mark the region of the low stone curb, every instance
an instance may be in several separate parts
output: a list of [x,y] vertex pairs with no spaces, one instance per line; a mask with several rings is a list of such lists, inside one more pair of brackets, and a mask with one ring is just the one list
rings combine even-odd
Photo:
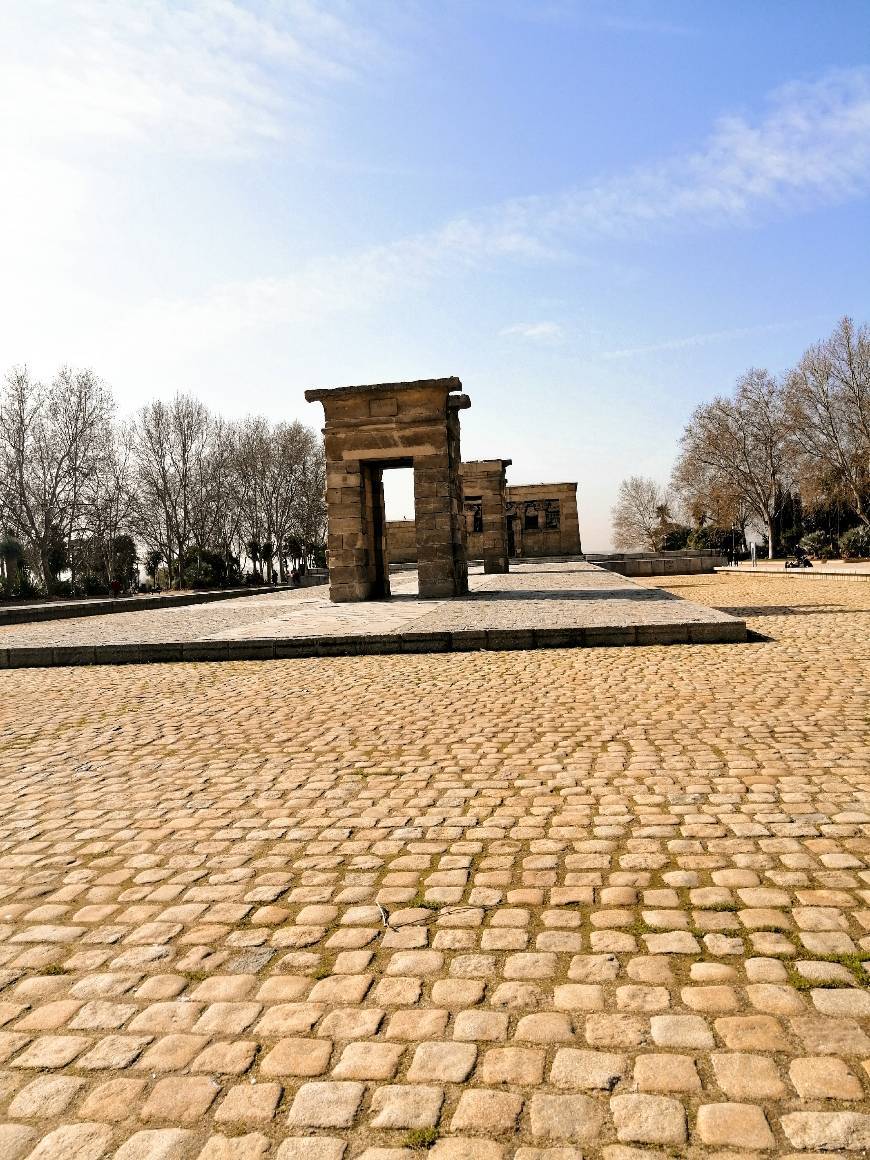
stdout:
[[715,568],[714,572],[735,575],[750,575],[754,578],[761,577],[784,577],[797,579],[820,580],[870,581],[870,572],[862,572],[834,570],[804,569],[788,569],[772,570],[767,568],[751,569],[738,569],[726,567]]
[[416,632],[385,634],[175,642],[0,648],[0,669],[104,664],[108,665],[279,659],[317,657],[521,650],[556,648],[614,647],[712,643],[741,643],[747,641],[746,623],[734,619],[713,623],[694,623],[595,628]]
[[[289,589],[292,585],[279,585],[225,589],[163,595],[108,598],[65,603],[15,606],[0,609],[0,625],[5,625],[78,618],[100,615],[146,611],[171,607],[179,607],[268,594]],[[314,586],[328,582],[325,574],[313,576],[302,583],[303,587]]]

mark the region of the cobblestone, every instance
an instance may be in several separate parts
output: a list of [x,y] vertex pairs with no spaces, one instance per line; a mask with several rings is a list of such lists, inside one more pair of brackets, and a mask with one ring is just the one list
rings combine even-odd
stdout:
[[859,1154],[870,1145],[870,1005],[870,749],[869,618],[860,584],[797,584],[744,574],[678,578],[673,590],[734,612],[767,638],[751,644],[319,659],[106,669],[0,671],[0,1157],[27,1160],[415,1160],[425,1142],[434,1160],[638,1160],[656,1156]]

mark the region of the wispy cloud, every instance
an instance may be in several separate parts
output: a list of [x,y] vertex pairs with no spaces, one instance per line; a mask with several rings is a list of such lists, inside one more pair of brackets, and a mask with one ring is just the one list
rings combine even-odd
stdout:
[[82,0],[29,0],[25,3],[0,3],[0,223],[0,262],[11,267],[51,262],[71,244],[81,242],[120,158],[148,162],[163,154],[202,162],[245,161],[267,150],[309,142],[317,122],[318,101],[332,86],[353,84],[391,56],[376,34],[351,20],[340,0],[276,2],[269,0]]
[[0,10],[0,142],[67,152],[72,145],[126,142],[157,151],[177,149],[191,155],[243,157],[270,142],[305,136],[307,111],[319,86],[352,79],[371,64],[375,55],[375,38],[326,6],[301,0],[285,5],[262,2],[248,5],[232,0],[200,0],[184,5],[165,0],[30,0],[25,4],[4,4]]
[[[620,4],[618,11],[609,0],[585,0],[582,4],[572,0],[514,0],[508,11],[514,18],[532,23],[577,26],[627,34],[674,36],[695,35],[696,29],[692,26],[662,19],[656,13],[655,8],[647,4]],[[503,2],[499,7],[504,10]]]
[[[747,226],[772,213],[792,214],[813,206],[864,196],[870,189],[870,69],[835,73],[812,84],[791,85],[773,94],[767,112],[756,120],[732,115],[718,121],[706,143],[696,151],[562,193],[512,200],[454,219],[433,230],[352,253],[316,260],[293,276],[220,287],[197,301],[151,303],[145,312],[152,317],[188,319],[190,336],[203,331],[225,336],[234,330],[350,309],[366,310],[384,297],[466,269],[507,261],[576,261],[600,243],[615,239],[639,241],[667,232]],[[659,350],[717,340],[725,334],[674,340]],[[534,328],[556,324],[532,323],[512,332],[533,338],[555,337],[552,331],[533,333]],[[630,352],[615,351],[609,357],[628,357]]]
[[[13,224],[0,235],[0,256],[15,266],[74,239],[89,187],[82,171],[64,157],[64,143],[144,141],[148,148],[196,149],[211,157],[243,157],[295,130],[287,111],[322,85],[347,82],[378,55],[370,36],[320,6],[263,4],[256,10],[230,0],[208,0],[178,8],[167,0],[71,0],[68,5],[35,0],[30,5],[0,7],[0,161],[16,179],[0,184],[0,220]],[[382,300],[473,269],[520,262],[589,261],[601,245],[615,239],[636,243],[669,232],[751,225],[765,218],[865,196],[870,188],[870,69],[855,69],[779,89],[759,116],[729,114],[714,125],[708,139],[692,152],[556,193],[510,200],[453,218],[430,230],[359,250],[317,258],[285,277],[255,277],[179,298],[168,296],[125,310],[106,303],[106,327],[120,334],[170,336],[185,350],[225,342],[240,332],[370,309]],[[529,340],[557,340],[556,323],[531,321],[507,330]],[[47,18],[54,8],[62,32],[47,31],[45,40],[20,36],[24,21]],[[659,350],[720,340],[718,335],[674,339]],[[609,358],[630,357],[628,351],[609,351]]]
[[792,213],[819,204],[831,204],[866,194],[870,188],[870,69],[837,72],[816,82],[789,85],[772,94],[767,112],[758,119],[729,114],[715,125],[708,140],[696,151],[553,195],[536,196],[511,201],[481,215],[481,221],[494,225],[509,222],[517,235],[527,235],[543,248],[617,238],[635,239],[670,230],[688,230],[749,223],[769,213]]
[[650,344],[611,350],[603,352],[600,357],[606,360],[619,360],[656,353],[683,350],[760,334],[771,333],[791,329],[805,320],[755,325],[698,334]]
[[517,336],[531,340],[546,341],[559,340],[563,335],[562,327],[558,323],[551,321],[540,321],[535,323],[520,323],[503,328],[499,333],[503,336]]

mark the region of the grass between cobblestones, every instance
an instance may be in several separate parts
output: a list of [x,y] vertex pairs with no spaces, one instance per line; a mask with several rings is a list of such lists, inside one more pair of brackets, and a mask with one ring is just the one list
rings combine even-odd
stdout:
[[0,1158],[7,1160],[414,1160],[576,1160],[581,1157],[864,1155],[870,1146],[870,591],[861,583],[801,583],[740,573],[650,583],[747,618],[762,639],[750,644],[400,656],[0,672]]

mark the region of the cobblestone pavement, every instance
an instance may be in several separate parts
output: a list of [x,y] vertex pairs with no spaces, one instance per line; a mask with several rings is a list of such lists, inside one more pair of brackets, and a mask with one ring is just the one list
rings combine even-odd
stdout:
[[0,626],[0,648],[51,645],[79,645],[301,637],[357,633],[388,634],[410,629],[423,631],[643,625],[704,624],[724,619],[712,610],[583,563],[518,565],[509,575],[486,576],[476,567],[469,578],[473,589],[470,600],[421,600],[416,597],[416,571],[396,572],[390,579],[397,600],[332,605],[323,586],[213,603],[62,621]]
[[253,663],[0,671],[0,1156],[5,1160],[417,1160],[574,1160],[578,1157],[858,1155],[870,1148],[870,991],[860,963],[870,960],[869,598],[862,585],[777,583],[741,575],[673,579],[672,591],[743,612],[770,641],[736,645],[321,659]]

